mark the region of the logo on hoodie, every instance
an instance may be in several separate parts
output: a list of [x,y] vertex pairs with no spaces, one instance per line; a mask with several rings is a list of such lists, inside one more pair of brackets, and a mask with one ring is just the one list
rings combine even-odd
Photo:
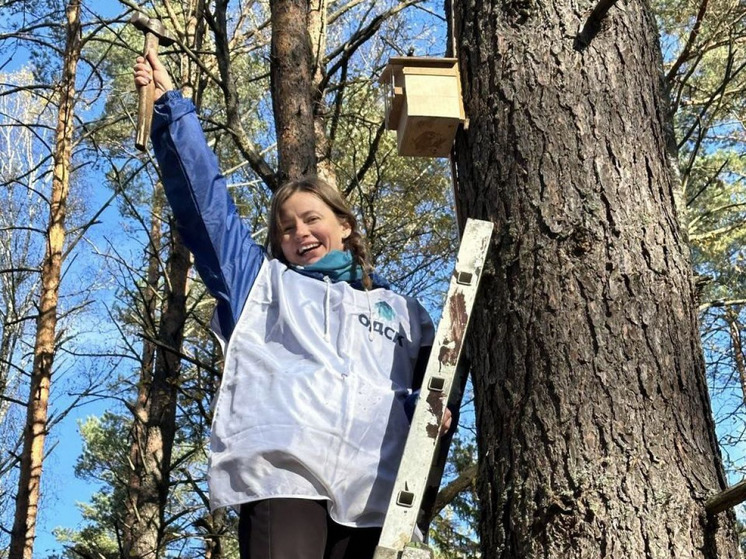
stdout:
[[381,319],[371,321],[370,317],[364,314],[358,316],[360,322],[365,328],[382,336],[394,343],[398,343],[400,347],[403,346],[404,335],[400,333],[401,329],[401,324],[399,324],[398,331],[392,328],[390,324],[394,324],[396,319],[396,312],[389,304],[383,301],[378,301],[373,308],[375,318]]
[[393,321],[397,315],[394,310],[387,302],[382,301],[375,304],[375,310],[378,316],[383,319],[387,321]]

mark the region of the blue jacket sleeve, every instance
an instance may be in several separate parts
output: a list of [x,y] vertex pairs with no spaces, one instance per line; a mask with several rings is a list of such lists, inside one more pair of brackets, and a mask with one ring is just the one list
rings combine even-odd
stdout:
[[191,101],[182,97],[179,91],[169,91],[155,103],[151,136],[155,154],[161,170],[166,195],[175,217],[178,230],[185,244],[194,255],[196,268],[210,293],[217,299],[217,322],[220,336],[226,341],[232,332],[250,290],[265,259],[264,249],[253,241],[248,228],[239,216],[227,189],[226,179],[220,172],[216,156],[208,146]]

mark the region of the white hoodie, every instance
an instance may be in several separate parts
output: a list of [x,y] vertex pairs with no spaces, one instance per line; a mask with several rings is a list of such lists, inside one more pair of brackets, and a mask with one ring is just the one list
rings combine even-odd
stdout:
[[340,524],[362,527],[382,525],[409,426],[402,404],[411,389],[413,373],[420,347],[432,345],[433,325],[419,302],[384,289],[359,292],[344,282],[334,284],[304,276],[275,260],[263,264],[226,349],[224,375],[216,405],[212,434],[209,479],[211,506],[216,508],[272,497],[328,499],[330,516]]

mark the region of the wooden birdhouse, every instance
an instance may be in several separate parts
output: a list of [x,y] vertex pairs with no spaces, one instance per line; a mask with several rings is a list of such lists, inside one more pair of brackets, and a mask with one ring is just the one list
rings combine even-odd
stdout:
[[457,58],[403,57],[393,57],[384,69],[379,81],[384,85],[386,98],[386,129],[397,131],[398,154],[406,156],[449,157],[458,126],[466,121],[463,105]]

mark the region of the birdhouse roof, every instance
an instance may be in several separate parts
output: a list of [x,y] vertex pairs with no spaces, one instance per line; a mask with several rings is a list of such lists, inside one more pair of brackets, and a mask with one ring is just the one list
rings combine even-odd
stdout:
[[403,57],[391,57],[388,64],[384,69],[380,78],[380,83],[390,83],[392,74],[402,73],[405,68],[434,69],[439,69],[442,73],[442,70],[447,69],[454,68],[458,62],[458,58],[424,57],[415,57],[407,56]]

